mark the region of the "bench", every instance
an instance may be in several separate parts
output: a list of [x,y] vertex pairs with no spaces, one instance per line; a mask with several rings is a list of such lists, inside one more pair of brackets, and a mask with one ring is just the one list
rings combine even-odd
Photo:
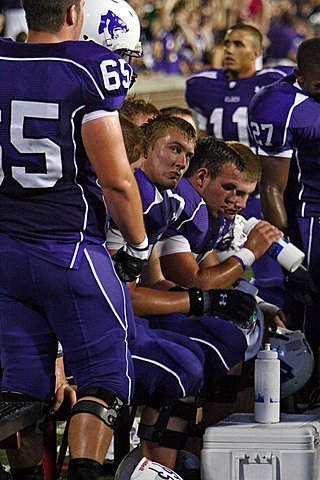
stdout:
[[[6,401],[0,398],[0,448],[19,448],[19,432],[23,429],[37,422],[43,416],[43,408],[41,402],[18,402]],[[15,437],[16,443],[14,440]]]

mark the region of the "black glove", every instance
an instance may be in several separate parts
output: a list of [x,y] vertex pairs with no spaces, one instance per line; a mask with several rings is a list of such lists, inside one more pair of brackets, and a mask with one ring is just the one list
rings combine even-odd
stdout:
[[205,292],[210,295],[211,310],[211,314],[224,318],[229,318],[240,324],[246,324],[254,313],[257,306],[257,301],[253,295],[234,289],[218,289]]
[[128,244],[121,248],[111,257],[114,262],[114,266],[117,274],[122,281],[126,282],[130,282],[136,280],[141,274],[144,266],[147,260],[148,256],[149,247],[148,246],[141,248]]
[[253,314],[257,306],[257,301],[253,295],[234,289],[216,289],[203,292],[203,291],[196,289],[189,289],[190,305],[190,315],[200,316],[205,314],[233,320],[236,324],[243,325],[250,324],[250,318]]
[[319,304],[319,296],[320,294],[319,289],[312,278],[309,272],[305,267],[301,265],[298,269],[291,273],[283,269],[284,277],[284,285],[289,294],[293,299],[302,304],[308,306]]

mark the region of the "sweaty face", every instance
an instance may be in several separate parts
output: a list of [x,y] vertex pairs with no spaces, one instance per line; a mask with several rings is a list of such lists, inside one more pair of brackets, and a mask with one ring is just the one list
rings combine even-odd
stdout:
[[214,218],[220,213],[224,213],[227,219],[232,219],[236,213],[245,207],[249,194],[253,192],[256,186],[256,182],[248,181],[244,173],[238,171],[233,164],[227,163],[215,179],[211,179],[211,177],[207,177],[200,192],[206,203],[210,217]]
[[314,98],[318,102],[320,103],[320,66],[311,66],[305,74],[300,74],[299,71],[296,71],[296,75],[299,82],[304,91],[310,96]]
[[160,190],[176,188],[179,181],[189,165],[189,162],[194,153],[194,143],[186,139],[178,129],[170,129],[165,135],[158,140],[150,151],[147,159],[144,165],[144,171],[150,179],[156,186]]
[[252,37],[248,31],[237,30],[227,32],[224,42],[224,62],[226,70],[227,70],[232,78],[244,78],[253,75],[256,70],[256,60],[260,53],[260,50],[255,47],[253,41]]

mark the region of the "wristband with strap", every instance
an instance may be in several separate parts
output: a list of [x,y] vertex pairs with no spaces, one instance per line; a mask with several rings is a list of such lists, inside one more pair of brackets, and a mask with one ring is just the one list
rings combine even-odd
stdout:
[[255,257],[254,253],[250,250],[244,247],[231,256],[234,258],[239,261],[239,262],[244,270],[248,270],[254,262],[255,261]]
[[142,260],[146,260],[148,258],[149,248],[148,239],[147,235],[146,235],[143,241],[138,244],[132,244],[128,243],[127,242],[125,251],[131,256]]

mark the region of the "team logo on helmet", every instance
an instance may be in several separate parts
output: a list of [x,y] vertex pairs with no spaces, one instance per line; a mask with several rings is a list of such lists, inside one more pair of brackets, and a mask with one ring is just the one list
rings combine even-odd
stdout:
[[[107,28],[108,28],[108,32],[112,39],[116,39],[121,32],[125,33],[129,31],[129,28],[127,24],[118,16],[110,10],[109,10],[107,14],[105,14],[101,15],[100,23],[99,28],[99,34],[103,33],[106,27]],[[107,26],[107,21],[108,23],[108,27]]]

